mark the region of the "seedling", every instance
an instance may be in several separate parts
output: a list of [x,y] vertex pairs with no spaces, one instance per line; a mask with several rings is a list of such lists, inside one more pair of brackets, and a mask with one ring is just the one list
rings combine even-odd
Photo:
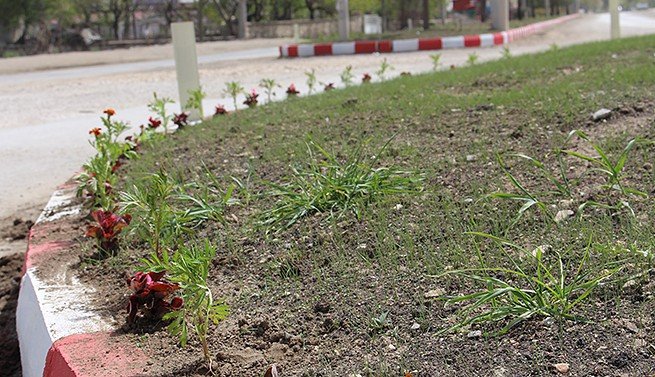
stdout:
[[389,71],[395,69],[393,66],[388,63],[387,58],[383,58],[385,59],[381,62],[380,68],[376,71],[376,75],[379,77],[380,81],[385,81],[387,71]]
[[103,253],[110,254],[114,252],[118,249],[118,236],[124,228],[130,224],[131,220],[131,216],[127,214],[121,216],[110,211],[96,210],[91,215],[95,221],[95,224],[89,225],[86,232],[86,236],[95,238],[98,244],[98,247]]
[[165,132],[168,132],[168,124],[172,119],[172,115],[167,112],[166,105],[175,103],[172,99],[165,97],[158,97],[157,93],[153,93],[153,99],[148,105],[148,109],[153,112],[160,121],[164,128]]
[[179,114],[174,114],[173,121],[173,123],[179,128],[177,129],[182,129],[188,125],[188,114],[185,112],[183,112]]
[[226,87],[224,91],[225,94],[230,96],[232,98],[235,111],[237,108],[237,98],[240,94],[244,93],[244,89],[239,82],[226,82]]
[[502,59],[504,59],[506,60],[511,58],[512,56],[509,47],[505,46],[503,46],[502,51]]
[[438,70],[441,63],[440,64],[441,54],[439,53],[435,53],[437,54],[431,54],[430,57],[432,61],[433,70],[436,71]]
[[296,88],[294,84],[292,83],[288,88],[286,92],[288,97],[297,97],[300,93]]
[[273,102],[272,101],[272,96],[275,96],[276,94],[274,91],[275,88],[281,86],[273,79],[262,79],[259,84],[259,87],[263,88],[267,96],[267,103]]
[[202,101],[206,98],[207,94],[202,90],[202,86],[195,90],[189,90],[189,98],[185,106],[186,109],[191,109],[196,110],[199,112],[201,119],[203,116],[203,108]]
[[342,72],[340,75],[341,82],[347,87],[353,85],[354,74],[352,72],[352,66],[348,65]]
[[364,73],[362,77],[362,83],[365,84],[370,83],[372,79],[371,75],[367,73]]
[[467,63],[469,66],[473,66],[477,63],[479,59],[479,55],[477,53],[473,52],[474,53],[469,54],[467,59]]
[[312,94],[315,90],[316,84],[317,86],[317,80],[315,68],[305,72],[305,74],[307,77],[306,83],[308,87],[308,94]]
[[258,104],[258,99],[259,95],[254,88],[253,90],[252,88],[251,92],[246,94],[246,97],[243,103],[244,104],[248,106],[249,108],[253,108],[257,106]]
[[171,297],[176,290],[180,289],[179,285],[171,283],[163,279],[166,272],[165,270],[160,272],[138,272],[128,280],[128,286],[135,292],[129,297],[128,312],[128,322],[134,322],[140,309],[147,316],[153,317],[160,320],[164,315],[172,311],[181,309],[185,301],[180,297]]

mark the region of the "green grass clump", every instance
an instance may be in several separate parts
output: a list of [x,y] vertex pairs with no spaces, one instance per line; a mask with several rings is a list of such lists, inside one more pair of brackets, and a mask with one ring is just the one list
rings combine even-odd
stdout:
[[303,218],[315,213],[327,213],[338,218],[350,211],[359,219],[366,205],[382,196],[405,193],[415,193],[420,191],[421,177],[411,172],[398,170],[392,167],[377,167],[380,155],[386,148],[388,143],[381,148],[378,153],[367,160],[360,146],[345,162],[341,162],[317,143],[310,140],[307,145],[308,163],[305,168],[292,168],[292,174],[286,183],[268,183],[272,188],[269,194],[278,198],[275,207],[262,213],[261,225],[275,229],[288,228]]

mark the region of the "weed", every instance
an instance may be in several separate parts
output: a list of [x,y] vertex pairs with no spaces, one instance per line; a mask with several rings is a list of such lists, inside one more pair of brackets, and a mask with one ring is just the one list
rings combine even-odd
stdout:
[[315,212],[327,212],[338,217],[351,210],[359,220],[366,205],[380,196],[402,193],[413,193],[419,191],[422,177],[406,171],[401,171],[394,168],[374,167],[391,140],[387,142],[369,162],[365,161],[360,145],[355,151],[352,157],[344,162],[338,161],[336,157],[311,140],[307,144],[309,165],[304,169],[292,168],[292,175],[289,181],[283,184],[269,183],[272,188],[270,195],[278,198],[274,207],[261,214],[261,225],[277,229],[290,227],[302,218]]
[[473,66],[477,63],[479,59],[479,55],[477,53],[473,52],[474,53],[469,54],[467,59],[467,63],[469,66]]
[[[471,324],[509,320],[498,333],[505,333],[515,326],[534,317],[551,317],[561,323],[566,320],[578,321],[584,319],[575,314],[576,309],[584,302],[600,284],[610,278],[622,269],[621,262],[594,267],[590,260],[592,245],[590,239],[583,255],[576,267],[570,272],[565,267],[565,260],[559,252],[554,252],[555,266],[547,264],[544,257],[545,248],[539,247],[532,251],[527,250],[506,240],[484,233],[472,232],[468,234],[487,238],[499,244],[499,248],[508,261],[509,267],[490,268],[482,261],[483,267],[479,268],[450,271],[441,276],[454,275],[464,277],[480,283],[485,286],[482,290],[461,296],[447,298],[447,304],[471,302],[459,311],[459,316],[467,317],[455,325],[440,332],[452,331]],[[519,258],[515,257],[504,248],[509,247],[519,252]],[[530,261],[527,266],[521,266],[521,259],[526,259]]]
[[502,51],[502,59],[504,59],[506,60],[511,58],[512,57],[511,52],[508,46],[503,46]]

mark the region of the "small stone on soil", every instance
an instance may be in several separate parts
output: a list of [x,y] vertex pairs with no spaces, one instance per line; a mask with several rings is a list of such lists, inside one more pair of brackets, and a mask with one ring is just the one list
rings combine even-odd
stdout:
[[569,372],[570,368],[569,364],[567,363],[556,363],[558,364],[553,364],[552,366],[555,370],[556,371],[561,374],[566,374]]
[[411,327],[411,330],[419,330],[420,328],[420,324],[416,323],[413,323]]
[[441,288],[436,288],[425,293],[424,296],[425,299],[430,299],[437,298],[446,294],[445,290]]
[[571,210],[560,210],[562,211],[558,211],[555,217],[554,221],[557,223],[559,223],[569,218],[574,215],[574,212]]
[[480,330],[473,330],[475,331],[470,331],[467,335],[468,338],[478,338],[482,336],[482,331]]
[[611,115],[612,111],[608,109],[604,108],[602,108],[594,113],[592,116],[592,120],[596,122],[606,119],[608,119]]
[[466,161],[469,162],[473,162],[477,160],[477,157],[474,155],[467,155],[466,157]]

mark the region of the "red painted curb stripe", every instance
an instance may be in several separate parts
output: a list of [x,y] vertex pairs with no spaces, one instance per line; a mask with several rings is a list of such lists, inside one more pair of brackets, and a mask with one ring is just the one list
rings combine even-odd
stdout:
[[501,45],[504,43],[504,39],[502,33],[494,33],[493,35],[494,41],[494,45]]
[[108,333],[93,333],[73,335],[57,340],[49,350],[43,375],[45,377],[125,377],[143,374],[143,370],[149,359],[144,352],[132,344],[114,337]]
[[465,35],[464,38],[464,46],[467,47],[479,47],[481,44],[481,40],[480,35]]
[[381,53],[388,53],[392,52],[392,42],[388,40],[382,40],[377,42],[377,51]]
[[374,41],[359,41],[355,42],[355,53],[358,54],[374,53],[377,52],[377,43]]
[[298,46],[296,45],[291,45],[289,46],[288,47],[288,56],[291,57],[298,57]]
[[419,50],[437,50],[442,49],[442,42],[441,38],[432,38],[430,39],[419,39]]
[[315,45],[314,46],[314,54],[315,56],[328,55],[332,55],[332,44],[317,44]]

